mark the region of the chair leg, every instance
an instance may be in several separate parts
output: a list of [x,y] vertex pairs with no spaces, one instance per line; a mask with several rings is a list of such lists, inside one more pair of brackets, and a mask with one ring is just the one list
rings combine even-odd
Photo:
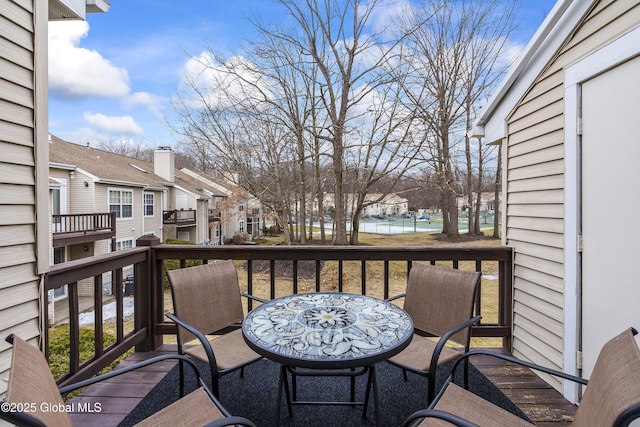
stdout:
[[468,390],[469,388],[469,361],[467,357],[464,361],[464,388]]
[[219,399],[220,397],[219,392],[219,387],[217,370],[215,373],[213,369],[211,369],[211,390],[215,397]]
[[182,360],[179,360],[179,396],[181,399],[184,395],[185,382],[184,363]]
[[428,387],[427,404],[430,405],[433,400],[435,396],[436,376],[436,370],[432,371],[429,371],[428,376]]

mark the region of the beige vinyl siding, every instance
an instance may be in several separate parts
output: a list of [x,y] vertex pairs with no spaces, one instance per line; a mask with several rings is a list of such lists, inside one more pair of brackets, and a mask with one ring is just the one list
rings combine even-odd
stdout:
[[[102,208],[96,209],[96,207],[93,190],[92,179],[88,176],[77,170],[75,170],[73,179],[70,178],[67,172],[67,185],[69,209],[69,214],[92,213],[107,212],[108,210]],[[83,182],[87,182],[89,186],[85,187]]]
[[[42,161],[37,145],[39,135],[38,124],[46,120],[46,3],[33,0],[5,0],[0,3],[0,90],[0,195],[0,299],[0,337],[4,337],[10,333],[16,333],[28,340],[38,341],[40,333],[39,299],[40,277],[35,273],[38,269],[38,248],[41,240],[38,233],[47,228],[47,224],[39,224],[36,219],[43,210],[48,212],[48,206],[38,208],[36,185],[41,179],[36,168]],[[2,339],[0,343],[0,398],[6,391],[6,382],[10,361],[10,346]],[[45,74],[37,75],[42,69]],[[45,32],[40,33],[44,25]]]
[[150,193],[154,195],[154,216],[143,216],[144,226],[144,230],[140,230],[144,233],[152,233],[160,238],[162,227],[162,192],[158,191],[150,191],[148,190],[144,193]]
[[[565,203],[564,184],[565,178],[564,145],[564,68],[640,24],[640,6],[635,2],[606,0],[598,2],[542,73],[508,118],[506,216],[505,227],[507,244],[515,248],[514,283],[514,354],[552,368],[562,369],[563,358],[564,304],[564,217]],[[542,375],[559,391],[561,387],[559,380]]]

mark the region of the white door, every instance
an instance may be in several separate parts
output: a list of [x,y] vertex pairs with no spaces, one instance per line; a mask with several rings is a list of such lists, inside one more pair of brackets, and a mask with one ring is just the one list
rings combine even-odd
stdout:
[[583,83],[582,88],[582,115],[583,119],[581,192],[582,198],[582,210],[581,214],[583,242],[582,265],[582,303],[581,308],[582,328],[583,376],[589,377],[598,354],[603,344],[622,330],[632,325],[640,330],[640,228],[638,224],[640,212],[640,59],[637,57]]

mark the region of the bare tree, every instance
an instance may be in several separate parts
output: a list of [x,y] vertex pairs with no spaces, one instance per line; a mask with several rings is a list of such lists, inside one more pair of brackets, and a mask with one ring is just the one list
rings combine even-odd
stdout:
[[[397,103],[398,81],[389,74],[395,58],[397,41],[386,42],[368,23],[377,1],[295,0],[278,0],[296,24],[289,28],[269,28],[254,21],[260,36],[245,48],[244,55],[222,60],[210,50],[199,58],[201,73],[187,82],[198,102],[179,97],[175,104],[184,121],[176,128],[203,152],[208,145],[220,168],[241,171],[252,194],[263,200],[266,193],[277,196],[280,211],[297,217],[300,240],[304,241],[308,194],[314,189],[319,202],[319,210],[323,211],[322,192],[332,183],[335,203],[333,241],[337,244],[346,244],[345,172],[349,169],[369,172],[357,189],[359,197],[363,198],[369,185],[388,172],[402,176],[419,150],[418,139],[410,137],[409,126],[413,116]],[[280,153],[273,157],[261,155],[263,161],[269,160],[269,167],[247,167],[245,157],[250,157],[248,145],[263,151]],[[281,173],[282,163],[276,165],[275,160],[291,165],[288,182]],[[308,183],[307,164],[314,164],[312,178],[315,188]],[[276,128],[281,135],[274,139],[271,131],[266,138],[263,130]],[[277,187],[277,193],[258,188],[258,181],[272,190]],[[321,174],[321,170],[332,170],[331,180]],[[352,234],[351,243],[357,243],[357,231]]]
[[98,141],[98,148],[105,151],[145,161],[153,161],[153,147],[148,144],[128,138],[123,137],[116,140],[110,139]]
[[[457,197],[463,186],[457,179],[456,169],[458,144],[465,139],[466,129],[472,119],[471,106],[492,86],[502,69],[497,66],[505,39],[512,27],[513,6],[505,8],[505,3],[497,0],[479,2],[466,0],[456,3],[445,0],[429,0],[410,10],[404,15],[403,26],[410,33],[406,43],[415,53],[410,65],[413,81],[406,86],[405,97],[423,123],[433,142],[425,159],[431,161],[439,182],[443,215],[443,232],[453,239],[459,235]],[[469,172],[471,167],[471,147],[469,143],[467,161]],[[467,172],[467,190],[471,191],[470,181],[472,173]]]
[[353,0],[342,2],[334,0],[280,0],[298,26],[298,32],[291,35],[290,42],[317,66],[317,83],[319,87],[319,101],[327,120],[327,127],[323,129],[313,129],[314,137],[329,142],[330,148],[331,165],[333,172],[333,189],[335,203],[334,224],[334,244],[347,244],[345,197],[345,173],[348,167],[345,163],[348,152],[349,141],[353,131],[349,122],[362,113],[358,109],[366,98],[373,94],[386,81],[387,75],[377,71],[387,65],[394,54],[394,42],[389,46],[383,46],[383,40],[378,33],[368,32],[369,21],[374,10],[377,6],[377,1],[367,1]]

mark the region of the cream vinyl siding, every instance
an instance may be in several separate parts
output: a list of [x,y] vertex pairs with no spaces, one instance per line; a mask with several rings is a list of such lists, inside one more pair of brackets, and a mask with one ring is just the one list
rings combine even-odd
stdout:
[[[40,283],[38,258],[43,257],[44,264],[48,265],[48,244],[41,244],[48,241],[48,221],[37,221],[38,216],[44,216],[48,209],[47,201],[42,207],[35,202],[43,197],[36,192],[37,186],[45,182],[44,193],[48,197],[47,178],[38,169],[46,157],[46,150],[38,142],[44,134],[46,140],[46,11],[46,3],[33,0],[3,0],[0,10],[0,104],[0,200],[0,338],[0,397],[4,396],[10,361],[10,347],[3,339],[10,333],[16,333],[25,339],[37,343],[40,335],[39,296]],[[43,122],[45,127],[38,129]]]
[[[640,24],[640,6],[634,1],[605,0],[597,3],[541,74],[508,118],[507,165],[506,219],[505,223],[506,243],[515,248],[514,273],[514,354],[552,368],[562,369],[563,358],[564,251],[565,172],[564,151],[564,69],[593,51]],[[541,375],[557,389],[561,391],[561,384],[556,378]]]

